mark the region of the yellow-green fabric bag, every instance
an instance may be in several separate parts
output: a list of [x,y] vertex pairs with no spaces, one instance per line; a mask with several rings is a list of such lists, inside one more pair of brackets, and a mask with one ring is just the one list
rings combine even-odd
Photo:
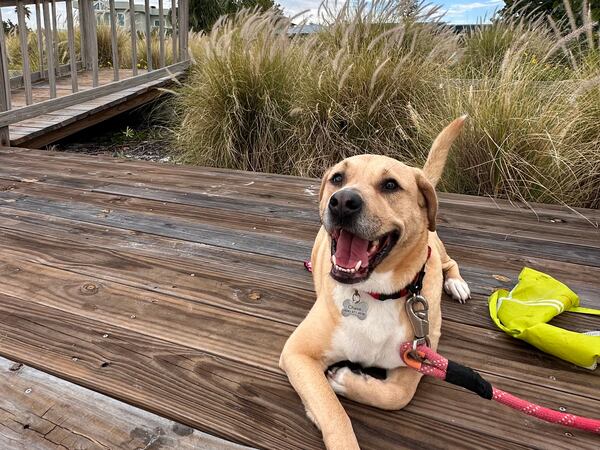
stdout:
[[489,297],[489,311],[492,319],[498,327],[513,337],[523,340],[543,351],[582,367],[592,370],[596,369],[600,353],[600,331],[591,331],[587,333],[580,333],[566,330],[547,323],[557,315],[565,311],[588,314],[600,315],[600,310],[579,307],[579,297],[564,284],[544,273],[525,267],[519,275],[519,282],[510,292],[502,289],[495,292]]

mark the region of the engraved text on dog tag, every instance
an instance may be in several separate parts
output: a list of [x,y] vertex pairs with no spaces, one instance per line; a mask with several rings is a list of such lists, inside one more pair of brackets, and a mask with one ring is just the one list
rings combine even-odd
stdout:
[[344,300],[343,305],[341,312],[344,317],[350,316],[351,315],[356,316],[360,320],[364,320],[367,316],[368,308],[368,304],[360,299],[360,296],[356,290],[355,291],[351,299]]

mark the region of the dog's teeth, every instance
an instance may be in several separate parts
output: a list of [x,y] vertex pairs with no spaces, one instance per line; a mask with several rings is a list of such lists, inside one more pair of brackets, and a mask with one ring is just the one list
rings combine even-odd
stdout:
[[352,268],[350,269],[349,270],[350,273],[354,273],[357,271],[353,268]]
[[359,260],[356,264],[354,268],[355,271],[358,271],[360,269],[362,262],[362,260]]
[[336,267],[337,265],[336,256],[334,255],[332,255],[331,257],[331,261]]

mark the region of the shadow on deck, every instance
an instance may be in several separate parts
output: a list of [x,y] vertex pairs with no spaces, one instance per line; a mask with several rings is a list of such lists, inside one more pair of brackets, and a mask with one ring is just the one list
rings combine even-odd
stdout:
[[[306,417],[300,401],[276,363],[284,342],[314,301],[311,279],[302,266],[319,226],[317,211],[318,180],[166,165],[4,147],[0,157],[0,355],[126,403],[225,440],[267,449],[322,448],[320,434]],[[487,297],[495,288],[513,286],[522,267],[531,266],[555,276],[579,293],[583,305],[600,308],[600,211],[592,210],[573,211],[553,206],[536,207],[536,212],[484,198],[444,194],[440,196],[439,233],[475,294],[471,302],[462,306],[444,297],[441,353],[483,372],[497,387],[553,408],[563,407],[575,414],[599,416],[599,376],[542,353],[496,329],[487,313]],[[598,449],[598,437],[547,424],[437,381],[423,380],[412,403],[404,411],[386,412],[343,400],[363,448],[533,448]],[[67,409],[60,390],[51,390],[27,371],[27,377],[0,365],[0,438],[0,448],[10,448],[16,440],[30,446],[41,438],[30,420],[41,430],[53,416],[49,409],[58,404],[61,434],[52,441],[76,449],[81,436],[109,448],[133,448],[149,441],[145,429],[160,437],[158,417],[134,413],[119,401],[119,412],[87,400]],[[565,314],[555,323],[579,331],[599,328],[597,318]],[[182,425],[173,425],[181,433],[166,433],[164,447],[185,447],[176,440],[195,433]],[[229,448],[223,440],[211,448]],[[2,402],[13,406],[8,414]]]

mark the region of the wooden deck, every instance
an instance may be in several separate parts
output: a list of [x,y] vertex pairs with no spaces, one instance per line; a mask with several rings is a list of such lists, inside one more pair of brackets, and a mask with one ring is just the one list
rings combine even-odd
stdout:
[[[311,279],[302,267],[317,229],[317,180],[155,164],[100,157],[0,148],[0,357],[0,405],[0,448],[231,448],[227,441],[259,448],[282,449],[322,449],[320,434],[306,417],[301,403],[277,365],[279,351],[314,300]],[[557,207],[536,207],[536,213],[491,199],[441,194],[439,233],[470,284],[475,298],[465,306],[444,298],[441,353],[477,369],[500,388],[548,406],[587,416],[600,416],[600,379],[598,371],[590,372],[544,354],[496,329],[487,315],[487,297],[494,289],[513,285],[522,266],[538,268],[562,280],[579,293],[584,305],[600,308],[600,211],[571,211]],[[363,449],[511,448],[598,449],[599,437],[544,423],[435,380],[423,380],[413,401],[404,411],[386,412],[343,400]],[[598,318],[564,313],[556,324],[580,331],[600,328]]]
[[[95,99],[16,123],[9,127],[11,144],[17,146],[26,146],[32,148],[40,148],[72,134],[153,100],[163,93],[160,89],[173,81],[169,76],[149,82],[115,93],[99,97]],[[32,84],[34,104],[50,98],[48,81],[44,80]],[[57,97],[67,96],[72,93],[70,75],[57,79]],[[79,91],[84,91],[92,88],[92,75],[90,71],[79,73],[78,78]],[[12,91],[11,96],[13,108],[25,106],[25,91],[23,87]],[[99,71],[99,84],[103,85],[113,82],[113,69],[104,68]],[[132,77],[132,70],[122,68],[119,72],[121,80]],[[140,73],[146,72],[141,69]]]

